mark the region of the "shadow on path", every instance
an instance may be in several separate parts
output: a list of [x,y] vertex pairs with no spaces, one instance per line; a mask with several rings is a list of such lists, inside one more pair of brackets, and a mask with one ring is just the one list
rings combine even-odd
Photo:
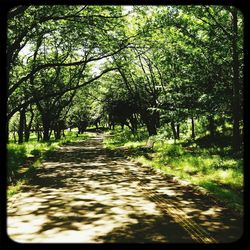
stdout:
[[[178,185],[170,180],[155,173],[145,167],[138,166],[122,157],[116,157],[102,147],[103,134],[99,134],[95,137],[84,142],[71,143],[62,147],[46,161],[42,165],[28,185],[23,187],[22,192],[12,197],[8,203],[8,234],[11,239],[20,242],[49,242],[94,243],[113,242],[117,243],[128,242],[157,242],[170,243],[199,242],[192,231],[195,227],[204,230],[199,236],[209,234],[219,242],[229,242],[238,239],[242,233],[242,219],[231,214],[228,210],[209,201],[198,193],[187,186]],[[185,223],[193,222],[193,226],[185,226]]]

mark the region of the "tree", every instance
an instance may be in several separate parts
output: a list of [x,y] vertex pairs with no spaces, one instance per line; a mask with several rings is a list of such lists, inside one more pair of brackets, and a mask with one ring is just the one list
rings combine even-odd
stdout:
[[[27,110],[36,105],[42,119],[47,139],[52,130],[60,137],[63,120],[68,120],[69,114],[79,116],[78,123],[90,124],[105,118],[108,114],[113,123],[117,122],[128,125],[134,133],[141,120],[146,127],[149,135],[156,135],[159,127],[167,124],[174,138],[178,139],[182,131],[182,125],[191,120],[190,137],[199,136],[198,120],[208,121],[204,126],[211,137],[215,137],[219,126],[230,122],[234,149],[239,150],[241,143],[242,101],[243,57],[242,43],[243,19],[241,14],[235,7],[217,6],[133,6],[129,12],[123,6],[18,6],[9,11],[8,30],[8,120],[17,112],[20,114],[19,125],[20,143],[25,130],[27,133],[32,122],[32,112]],[[80,101],[79,92],[85,97],[86,103]],[[46,116],[49,110],[54,113],[53,117]]]
[[[22,95],[24,89],[28,81],[32,80],[40,71],[55,67],[69,67],[76,66],[85,67],[90,63],[110,56],[119,52],[127,46],[128,39],[124,40],[114,39],[112,35],[107,34],[107,30],[113,30],[122,17],[119,13],[120,7],[115,8],[88,6],[59,6],[31,6],[27,8],[15,8],[9,13],[8,28],[8,44],[7,48],[8,58],[7,63],[8,73],[8,120],[17,112],[24,107],[35,102],[32,96],[27,97]],[[42,100],[51,97],[59,96],[65,93],[60,92],[38,97]],[[93,81],[112,69],[105,69],[100,75],[95,76],[91,79],[87,79],[86,84]],[[86,85],[82,83],[77,86],[72,86],[66,90],[67,92]],[[112,43],[109,47],[108,51],[103,42],[109,42],[112,37]],[[26,54],[21,52],[26,49]],[[22,100],[16,101],[22,96]]]

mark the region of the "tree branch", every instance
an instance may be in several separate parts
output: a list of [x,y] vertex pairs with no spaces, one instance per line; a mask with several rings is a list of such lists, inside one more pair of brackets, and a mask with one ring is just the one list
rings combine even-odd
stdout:
[[[86,81],[83,83],[76,86],[74,86],[56,93],[52,93],[42,96],[39,97],[39,100],[41,100],[53,97],[60,96],[64,95],[66,93],[80,88],[85,86],[98,79],[102,77],[102,75],[103,75],[109,72],[109,71],[118,70],[118,68],[107,68],[109,69],[105,69],[103,72],[87,81]],[[9,120],[14,114],[27,105],[35,103],[35,101],[38,99],[35,97],[31,97],[30,99],[21,104],[17,107],[7,114],[7,120]]]
[[231,33],[227,31],[216,19],[211,13],[208,6],[205,6],[205,8],[207,12],[209,15],[221,30],[227,35],[229,39],[232,39],[232,34],[229,34]]

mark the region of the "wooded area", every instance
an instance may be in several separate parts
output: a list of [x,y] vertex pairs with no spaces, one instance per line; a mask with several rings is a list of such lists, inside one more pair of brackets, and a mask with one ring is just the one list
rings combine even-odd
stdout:
[[[243,100],[244,58],[243,41],[244,19],[240,10],[232,6],[206,5],[127,6],[111,5],[43,5],[23,6],[12,7],[8,13],[7,26],[7,146],[8,200],[11,204],[17,191],[23,196],[9,211],[9,221],[10,235],[17,241],[35,242],[37,236],[39,244],[47,239],[57,240],[57,236],[66,241],[107,242],[131,241],[154,242],[159,236],[160,242],[228,242],[239,238],[242,230],[243,194],[243,157],[244,143]],[[172,232],[170,224],[158,227],[159,223],[166,223],[166,208],[168,214],[180,228]],[[32,231],[24,233],[20,229],[24,225]],[[55,237],[47,231],[51,229],[58,229]],[[185,182],[190,184],[177,184],[176,178]],[[203,188],[211,197],[195,188]],[[149,205],[155,208],[154,212],[147,211]],[[41,225],[37,226],[35,216]],[[113,230],[107,228],[112,224]],[[178,219],[182,213],[184,218]],[[154,234],[159,229],[159,235]]]
[[243,17],[236,8],[229,6],[139,6],[130,7],[122,6],[18,6],[9,11],[8,20],[7,68],[8,72],[8,132],[18,133],[18,143],[29,140],[30,131],[36,132],[41,140],[48,141],[53,130],[57,139],[61,137],[62,129],[78,127],[80,134],[89,125],[99,122],[104,126],[118,124],[127,125],[134,133],[141,126],[146,126],[149,136],[156,135],[159,127],[167,125],[169,129],[169,136],[179,140],[181,134],[187,134],[186,122],[191,121],[191,137],[206,135],[213,137],[219,134],[230,137],[233,148],[238,151],[242,144],[243,122],[242,113],[243,83]]

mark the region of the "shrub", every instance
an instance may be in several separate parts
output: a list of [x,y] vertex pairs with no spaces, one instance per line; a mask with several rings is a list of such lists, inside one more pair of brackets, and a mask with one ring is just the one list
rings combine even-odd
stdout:
[[162,153],[163,156],[176,157],[183,155],[184,151],[181,145],[171,144],[173,145],[165,144],[167,145],[163,145],[159,150],[161,154]]
[[33,149],[30,153],[35,157],[40,157],[41,155],[41,151],[37,149]]

